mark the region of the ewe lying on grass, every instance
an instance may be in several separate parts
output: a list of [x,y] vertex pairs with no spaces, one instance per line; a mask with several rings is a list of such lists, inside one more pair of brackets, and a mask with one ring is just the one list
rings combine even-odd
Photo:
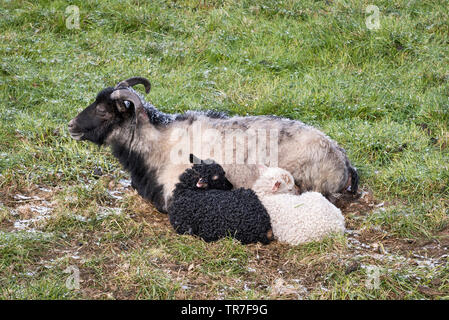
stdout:
[[[295,183],[303,190],[319,191],[325,195],[342,192],[350,186],[352,192],[356,193],[358,179],[356,170],[351,166],[344,150],[322,132],[299,121],[270,116],[241,116],[229,117],[221,113],[188,111],[184,114],[171,115],[160,112],[132,89],[132,85],[143,84],[148,94],[151,83],[145,78],[135,77],[119,83],[115,88],[106,88],[97,95],[96,100],[69,123],[69,132],[74,139],[91,141],[99,145],[110,145],[113,153],[130,173],[133,185],[141,196],[152,202],[158,210],[165,212],[174,188],[181,173],[192,166],[186,161],[177,164],[173,160],[173,155],[178,153],[176,147],[189,144],[190,139],[185,137],[201,138],[201,142],[191,146],[186,155],[200,148],[202,153],[196,154],[202,158],[209,158],[211,151],[219,145],[217,153],[244,158],[242,164],[233,159],[230,163],[216,159],[228,173],[228,178],[234,186],[250,188],[258,177],[256,162],[248,161],[249,155],[260,154],[261,142],[257,136],[257,145],[250,142],[255,132],[265,133],[266,145],[273,146],[269,154],[277,159],[277,165],[290,171],[295,179]],[[225,141],[229,132],[238,132],[243,134],[245,140],[230,146]],[[260,159],[256,161],[267,165],[267,159]],[[218,136],[208,134],[214,131]],[[241,152],[244,145],[248,148]],[[271,132],[277,134],[273,138]]]
[[[170,223],[178,233],[196,235],[208,242],[217,240],[227,236],[232,236],[245,244],[259,242],[266,244],[271,241],[271,229],[269,216],[253,190],[240,188],[231,191],[232,185],[227,179],[222,167],[212,161],[202,162],[198,164],[194,164],[192,168],[185,171],[180,177],[180,182],[176,185],[171,202],[168,209]],[[194,158],[191,154],[191,163]]]
[[315,192],[306,192],[300,195],[295,195],[295,187],[293,177],[288,171],[278,168],[270,168],[259,166],[260,176],[254,185],[253,189],[267,210],[270,218],[273,234],[276,240],[294,245],[315,240],[319,240],[333,233],[343,233],[345,229],[345,225],[344,218],[340,210],[328,201],[322,194]]

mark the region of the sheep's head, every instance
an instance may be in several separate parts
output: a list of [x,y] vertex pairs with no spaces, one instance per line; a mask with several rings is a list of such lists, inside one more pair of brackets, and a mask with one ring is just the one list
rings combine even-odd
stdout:
[[299,188],[295,184],[293,176],[287,171],[281,168],[277,168],[267,167],[263,165],[258,166],[260,175],[253,187],[253,191],[260,192],[266,194],[276,194],[280,193],[297,194],[299,193]]
[[232,183],[226,178],[225,173],[222,166],[212,160],[201,160],[197,158],[192,154],[190,154],[190,162],[194,164],[190,170],[188,168],[189,174],[181,177],[181,180],[185,180],[184,182],[193,188],[207,190],[211,189],[226,190],[231,190],[233,187]]
[[150,83],[146,78],[134,77],[120,83],[114,88],[110,87],[103,90],[98,94],[94,102],[86,108],[73,119],[70,121],[68,126],[71,137],[77,140],[87,140],[102,145],[109,134],[118,126],[128,119],[136,118],[136,122],[141,117],[147,117],[140,99],[136,93],[129,89],[131,87],[137,84],[143,84],[147,93],[149,92],[151,87]]

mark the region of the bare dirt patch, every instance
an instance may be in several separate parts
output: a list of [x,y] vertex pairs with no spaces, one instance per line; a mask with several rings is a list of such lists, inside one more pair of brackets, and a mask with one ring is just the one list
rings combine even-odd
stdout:
[[[58,259],[68,259],[69,263],[80,266],[82,296],[97,299],[133,299],[140,295],[142,283],[134,283],[138,266],[130,266],[127,252],[134,252],[144,248],[146,252],[150,250],[159,250],[160,254],[154,253],[148,263],[165,276],[180,284],[182,288],[176,290],[175,297],[180,298],[194,298],[198,299],[217,298],[217,291],[224,297],[253,289],[271,299],[305,299],[313,290],[328,290],[331,286],[327,277],[331,270],[340,270],[348,275],[361,269],[364,264],[397,259],[397,265],[400,269],[402,264],[421,264],[430,265],[443,263],[449,244],[449,229],[442,230],[433,240],[419,239],[401,239],[393,237],[383,230],[374,228],[360,229],[360,219],[353,218],[368,216],[372,211],[388,205],[376,199],[370,190],[364,189],[357,195],[344,195],[337,199],[336,203],[346,217],[348,232],[346,245],[336,243],[328,250],[306,252],[275,241],[268,245],[254,244],[247,246],[249,260],[246,265],[246,270],[238,276],[218,276],[202,271],[201,259],[190,263],[180,263],[155,243],[148,247],[142,247],[151,239],[163,239],[180,237],[172,229],[167,215],[159,213],[150,203],[142,199],[126,182],[118,183],[109,179],[104,178],[109,193],[119,200],[124,214],[130,218],[127,223],[141,225],[142,229],[139,234],[132,235],[125,239],[99,243],[99,239],[110,236],[112,232],[101,227],[92,232],[81,232],[69,241],[63,241],[50,250],[36,266],[30,266],[30,269],[35,270]],[[14,219],[34,219],[36,215],[36,208],[44,203],[52,207],[58,189],[34,186],[27,190],[16,190],[5,197],[8,208],[18,213]],[[436,288],[440,284],[436,283],[429,287],[423,286],[420,292],[429,297],[437,296],[443,294]],[[100,257],[102,258],[100,265],[91,265],[84,262],[94,260]],[[8,229],[14,229],[14,225],[9,224]]]
[[374,209],[385,205],[386,204],[375,199],[373,193],[370,189],[365,188],[360,191],[357,194],[353,195],[349,193],[344,193],[340,195],[336,200],[334,204],[342,210],[343,214],[356,214],[365,215]]

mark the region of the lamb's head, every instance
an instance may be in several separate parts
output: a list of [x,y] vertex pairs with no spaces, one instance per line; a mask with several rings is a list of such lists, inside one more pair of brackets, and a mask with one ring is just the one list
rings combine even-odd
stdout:
[[97,96],[94,102],[86,108],[70,121],[68,126],[70,135],[77,140],[88,140],[101,146],[112,131],[126,121],[131,121],[132,118],[138,121],[140,117],[146,117],[141,99],[130,87],[139,84],[143,84],[147,93],[149,92],[151,87],[150,83],[147,79],[139,77],[134,77],[119,83],[115,88],[109,87],[101,91]]
[[190,154],[190,162],[194,164],[191,169],[187,169],[185,173],[180,177],[181,182],[182,182],[190,188],[207,190],[211,189],[226,190],[231,190],[233,187],[232,183],[226,178],[225,173],[222,166],[210,159],[206,160],[201,160],[197,158],[192,154]]
[[299,191],[298,187],[295,184],[294,179],[290,172],[280,168],[274,167],[267,167],[263,165],[259,165],[259,177],[254,184],[252,188],[256,193],[263,194],[281,194],[279,193],[297,194]]

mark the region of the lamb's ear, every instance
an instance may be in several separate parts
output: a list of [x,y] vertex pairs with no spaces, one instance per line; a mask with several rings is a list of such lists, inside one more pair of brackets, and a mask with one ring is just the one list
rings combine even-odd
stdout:
[[257,166],[258,168],[259,174],[262,175],[268,168],[268,167],[262,164],[258,164]]
[[136,122],[143,121],[149,121],[148,116],[144,109],[143,105],[139,97],[133,92],[127,89],[117,89],[111,93],[111,98],[116,101],[118,112],[125,112],[133,105],[135,110]]
[[202,160],[195,156],[196,155],[191,154],[190,153],[189,158],[190,163],[195,164],[201,164],[202,162]]
[[281,183],[280,181],[276,181],[272,188],[273,193],[276,192],[279,188],[281,184]]

